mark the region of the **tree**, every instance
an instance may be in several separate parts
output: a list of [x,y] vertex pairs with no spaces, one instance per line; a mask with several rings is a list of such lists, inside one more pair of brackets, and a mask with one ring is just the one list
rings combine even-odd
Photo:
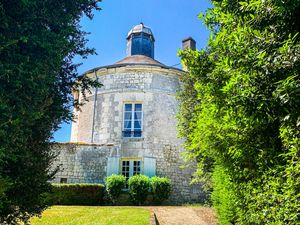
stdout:
[[[182,90],[187,93],[192,87],[197,93],[198,106],[189,119],[186,115],[180,114],[182,122],[188,120],[191,128],[191,133],[182,135],[187,138],[188,149],[194,157],[205,157],[211,159],[213,163],[200,162],[200,168],[208,165],[212,174],[213,192],[213,202],[220,215],[222,224],[299,224],[300,220],[299,208],[300,174],[299,158],[300,154],[299,142],[300,82],[299,76],[300,68],[300,1],[255,0],[245,1],[216,1],[212,1],[214,8],[210,9],[202,16],[212,35],[207,48],[204,52],[182,52],[181,56],[195,82]],[[235,199],[234,206],[226,203],[227,199],[217,191],[230,190],[231,199]],[[197,59],[207,53],[206,59],[212,64],[212,69],[202,66],[208,63]],[[181,106],[188,100],[181,97]],[[225,183],[219,182],[223,176]]]
[[[85,14],[88,18],[92,18],[92,9],[98,9],[97,0],[66,0],[62,1],[48,0],[11,0],[7,1],[1,0],[0,6],[0,137],[0,224],[16,224],[21,221],[27,223],[30,216],[38,215],[45,209],[46,205],[43,199],[43,193],[49,190],[48,180],[52,178],[54,171],[50,171],[50,165],[55,156],[51,150],[49,142],[53,133],[62,121],[70,121],[72,117],[72,89],[80,89],[83,95],[93,87],[99,86],[98,82],[77,76],[77,69],[78,65],[73,63],[72,59],[77,55],[83,57],[95,53],[93,49],[86,48],[85,32],[81,31],[79,24],[80,17]],[[75,108],[79,103],[75,102]]]

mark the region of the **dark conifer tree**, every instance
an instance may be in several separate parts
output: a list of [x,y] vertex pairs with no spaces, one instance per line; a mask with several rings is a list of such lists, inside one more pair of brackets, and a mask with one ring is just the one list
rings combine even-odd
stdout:
[[84,15],[92,19],[92,10],[98,9],[97,0],[0,0],[0,7],[0,150],[0,224],[15,224],[18,220],[27,222],[29,217],[40,213],[45,209],[46,205],[43,199],[43,193],[49,190],[48,180],[54,175],[50,169],[50,164],[54,157],[49,145],[52,135],[62,121],[70,121],[72,117],[72,92],[74,88],[80,89],[83,94],[91,87],[98,86],[97,82],[81,77],[77,79],[77,65],[71,61],[77,55],[84,57],[95,52],[94,50],[85,47],[86,41],[85,34],[79,25],[79,20]]

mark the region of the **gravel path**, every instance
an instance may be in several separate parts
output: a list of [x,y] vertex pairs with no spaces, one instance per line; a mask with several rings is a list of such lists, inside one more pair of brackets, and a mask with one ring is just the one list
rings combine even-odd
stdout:
[[214,210],[210,208],[194,207],[171,207],[167,206],[165,207],[153,207],[152,210],[156,217],[159,225],[217,225],[217,221]]

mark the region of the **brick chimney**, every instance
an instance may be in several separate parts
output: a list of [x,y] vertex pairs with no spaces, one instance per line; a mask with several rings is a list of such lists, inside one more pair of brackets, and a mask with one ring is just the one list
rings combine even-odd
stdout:
[[182,50],[188,50],[186,49],[196,50],[196,41],[191,37],[189,37],[182,40]]

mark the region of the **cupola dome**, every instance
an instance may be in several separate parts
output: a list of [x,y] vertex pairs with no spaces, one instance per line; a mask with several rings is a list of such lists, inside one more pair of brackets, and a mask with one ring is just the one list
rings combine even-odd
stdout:
[[154,44],[155,40],[152,32],[150,28],[145,26],[142,22],[132,28],[129,32],[127,36],[127,56],[140,55],[148,56],[149,57],[154,58]]

